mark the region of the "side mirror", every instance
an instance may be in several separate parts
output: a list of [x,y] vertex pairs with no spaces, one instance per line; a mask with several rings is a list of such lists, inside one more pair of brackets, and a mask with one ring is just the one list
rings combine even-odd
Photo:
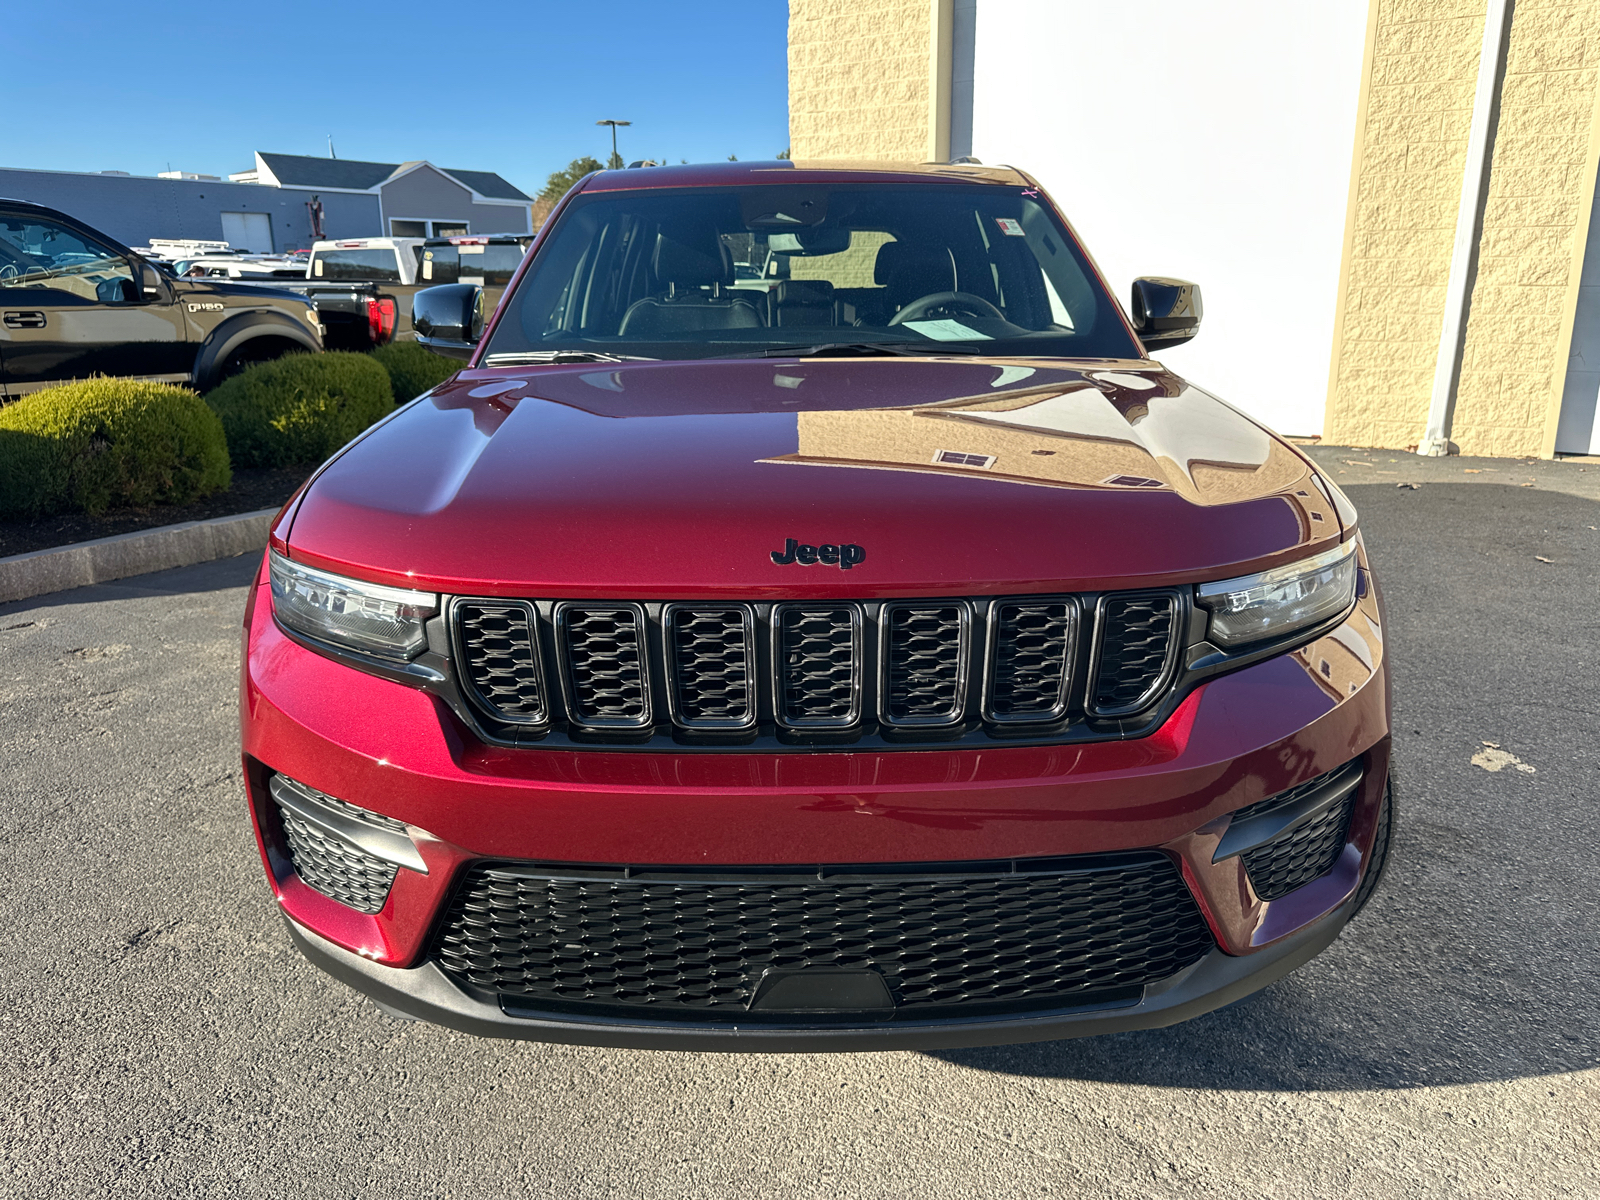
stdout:
[[151,263],[142,259],[136,259],[140,281],[143,300],[156,300],[163,299],[166,293],[161,274]]
[[484,324],[483,309],[483,288],[474,285],[446,284],[420,290],[413,295],[412,322],[419,343],[438,354],[463,360],[470,359],[482,334]]
[[1200,285],[1183,280],[1159,277],[1141,277],[1134,281],[1132,287],[1132,322],[1146,349],[1150,351],[1180,345],[1193,339],[1198,333],[1203,313]]

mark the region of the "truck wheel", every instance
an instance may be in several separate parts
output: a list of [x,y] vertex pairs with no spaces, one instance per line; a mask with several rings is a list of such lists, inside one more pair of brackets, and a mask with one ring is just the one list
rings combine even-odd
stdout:
[[201,390],[208,391],[255,364],[273,360],[290,353],[303,352],[305,348],[286,338],[262,337],[250,340],[233,351],[216,366],[210,379],[204,381]]
[[1372,858],[1356,894],[1355,905],[1351,915],[1352,920],[1362,911],[1378,886],[1387,863],[1392,840],[1395,803],[1393,778],[1392,773],[1386,785],[1372,852]]

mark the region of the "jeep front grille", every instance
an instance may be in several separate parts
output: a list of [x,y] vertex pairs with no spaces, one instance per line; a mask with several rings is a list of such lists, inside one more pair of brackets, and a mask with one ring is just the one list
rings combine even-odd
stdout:
[[488,735],[518,742],[637,745],[659,736],[688,745],[737,745],[772,739],[783,745],[838,745],[874,736],[886,745],[970,738],[1038,738],[1075,728],[1086,735],[1121,734],[1127,717],[1150,715],[1170,693],[1189,610],[1180,592],[1174,590],[1085,597],[787,602],[738,601],[633,603],[457,599],[449,609],[459,690]]

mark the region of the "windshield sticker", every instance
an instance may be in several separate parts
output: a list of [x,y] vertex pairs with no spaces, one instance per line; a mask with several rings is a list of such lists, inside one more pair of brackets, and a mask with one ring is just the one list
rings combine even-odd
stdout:
[[482,255],[486,253],[486,246],[483,244],[474,244],[462,243],[457,246],[459,254],[464,256],[474,254]]
[[1017,219],[1001,217],[996,219],[997,224],[1006,236],[1019,237],[1026,236],[1025,231]]
[[941,319],[921,321],[903,321],[904,327],[912,330],[930,339],[940,341],[983,340],[993,340],[992,338],[953,319]]

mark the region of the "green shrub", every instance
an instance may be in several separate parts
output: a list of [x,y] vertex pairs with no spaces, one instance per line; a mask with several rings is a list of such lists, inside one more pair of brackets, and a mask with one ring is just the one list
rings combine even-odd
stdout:
[[195,392],[171,385],[112,378],[95,379],[39,390],[0,410],[0,514],[36,516],[77,509],[92,514],[113,507],[185,502],[227,488],[232,480],[223,426]]
[[387,371],[368,354],[333,352],[321,354],[294,354],[251,366],[212,390],[204,399],[221,419],[234,465],[271,467],[319,463],[395,407]]
[[406,403],[449,378],[464,365],[461,361],[436,354],[414,341],[392,342],[373,351],[372,355],[388,372],[396,403]]

